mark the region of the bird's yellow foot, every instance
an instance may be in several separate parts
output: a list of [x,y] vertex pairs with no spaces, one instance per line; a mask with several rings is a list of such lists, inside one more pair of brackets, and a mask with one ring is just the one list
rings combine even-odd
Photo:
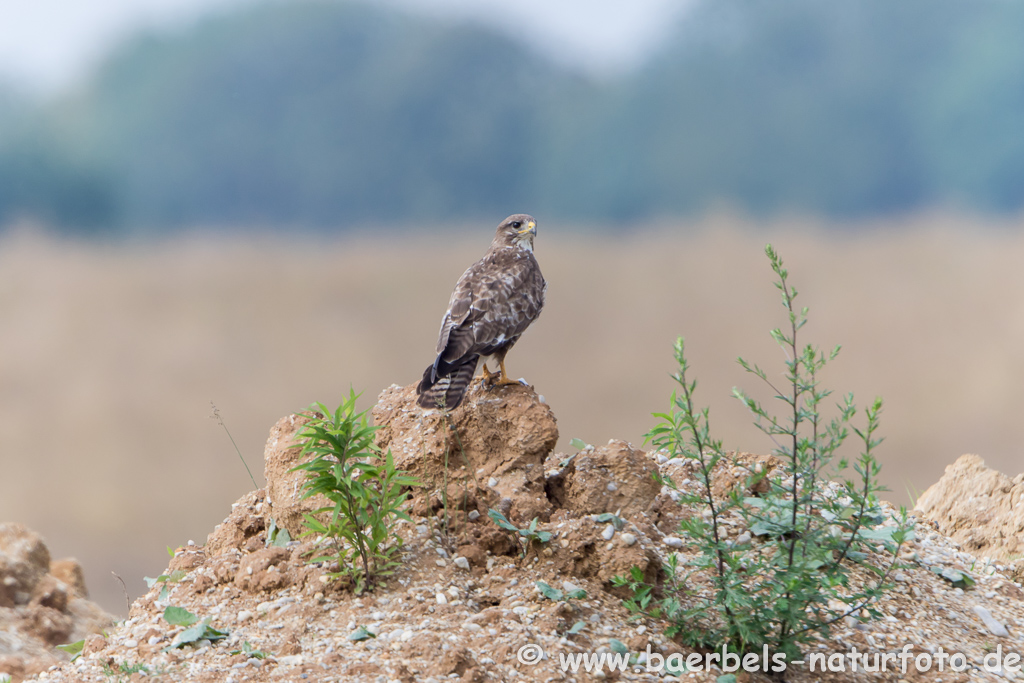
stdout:
[[495,386],[514,385],[518,385],[521,383],[517,380],[513,380],[508,378],[506,372],[503,360],[499,363],[500,369],[500,374],[499,378],[495,382]]
[[489,372],[485,364],[481,365],[482,373],[480,376],[480,380],[485,383],[489,383],[493,381],[494,373]]

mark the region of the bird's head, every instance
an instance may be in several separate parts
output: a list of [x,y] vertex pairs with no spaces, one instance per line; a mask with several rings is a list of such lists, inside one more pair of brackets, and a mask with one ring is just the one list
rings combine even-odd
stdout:
[[507,218],[498,226],[494,241],[496,245],[524,248],[533,251],[533,239],[536,234],[536,221],[532,216],[525,214],[515,214]]

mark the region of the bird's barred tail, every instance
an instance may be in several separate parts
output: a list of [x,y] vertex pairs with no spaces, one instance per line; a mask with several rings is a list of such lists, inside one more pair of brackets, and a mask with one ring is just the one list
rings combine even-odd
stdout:
[[439,367],[436,381],[431,382],[434,371],[434,365],[428,366],[425,371],[423,378],[417,388],[419,396],[418,402],[421,407],[428,408],[438,408],[452,410],[461,403],[476,370],[478,356],[474,355],[457,366],[453,366]]

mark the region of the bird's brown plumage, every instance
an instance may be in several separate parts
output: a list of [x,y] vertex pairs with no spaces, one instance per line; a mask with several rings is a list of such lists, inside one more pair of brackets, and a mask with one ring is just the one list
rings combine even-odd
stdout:
[[417,389],[421,407],[454,409],[460,404],[481,358],[497,360],[502,371],[499,382],[505,382],[503,361],[506,354],[526,329],[539,315],[544,303],[546,285],[532,250],[537,221],[526,214],[516,214],[505,219],[498,227],[491,245],[484,257],[468,268],[457,283],[442,321],[434,363],[427,367]]

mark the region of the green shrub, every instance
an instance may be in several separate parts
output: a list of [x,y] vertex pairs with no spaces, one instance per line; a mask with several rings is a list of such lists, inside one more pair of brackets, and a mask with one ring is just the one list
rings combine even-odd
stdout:
[[[398,566],[397,556],[403,542],[395,529],[396,521],[410,518],[401,508],[408,496],[407,488],[419,483],[395,467],[391,451],[381,454],[372,437],[377,428],[368,424],[367,411],[355,413],[356,394],[352,392],[333,412],[320,402],[311,406],[310,420],[296,438],[302,447],[301,456],[311,458],[291,470],[305,470],[306,476],[303,499],[322,494],[331,503],[305,516],[306,536],[315,534],[328,540],[333,552],[314,556],[310,562],[334,561],[338,568],[331,576],[350,580],[356,593],[372,588]],[[327,523],[319,518],[326,513],[330,513]]]
[[[698,554],[684,565],[674,554],[668,563],[666,584],[660,589],[645,582],[636,567],[628,577],[616,577],[615,584],[633,589],[627,604],[633,611],[666,618],[672,625],[668,634],[693,647],[718,648],[723,645],[740,654],[767,647],[792,659],[815,633],[826,635],[832,624],[845,617],[878,617],[873,603],[891,587],[885,583],[897,560],[900,545],[911,536],[904,511],[887,525],[877,499],[879,468],[874,452],[881,440],[876,435],[882,403],[878,398],[864,412],[865,425],[860,429],[851,425],[857,411],[850,393],[843,398],[831,420],[821,415],[822,402],[832,393],[819,385],[820,371],[839,353],[839,346],[826,355],[812,345],[800,346],[796,336],[807,320],[807,309],[795,309],[796,290],[788,285],[788,274],[771,245],[766,247],[788,317],[788,327],[770,333],[785,355],[784,383],[775,383],[762,368],[739,359],[741,366],[766,384],[782,407],[777,415],[739,389],[733,391],[754,415],[756,425],[775,443],[773,454],[782,459],[784,474],[780,479],[749,469],[710,436],[708,409],[694,407],[695,381],[690,381],[682,337],[675,344],[679,393],[673,393],[670,412],[654,414],[662,420],[646,437],[672,457],[692,460],[699,480],[696,492],[681,490],[667,478],[662,482],[679,492],[679,501],[700,511],[679,525],[695,546]],[[863,445],[851,480],[842,476],[848,461],[833,459],[852,429]],[[727,494],[715,494],[714,480],[724,470],[736,471],[738,465],[749,474]],[[751,538],[728,539],[724,520],[741,520]],[[829,482],[829,475],[841,479],[838,488]],[[758,496],[747,495],[754,490],[764,491]]]

